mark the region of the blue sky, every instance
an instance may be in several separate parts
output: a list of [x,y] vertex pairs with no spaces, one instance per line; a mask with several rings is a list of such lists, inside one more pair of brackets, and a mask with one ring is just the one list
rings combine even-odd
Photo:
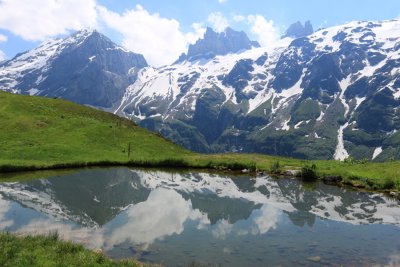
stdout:
[[310,20],[315,28],[332,26],[355,20],[381,20],[397,18],[400,14],[400,0],[337,0],[333,1],[329,0],[222,0],[148,0],[144,1],[124,0],[0,0],[0,58],[12,58],[15,54],[35,47],[42,41],[48,38],[63,36],[81,28],[95,28],[107,35],[114,41],[133,51],[144,54],[150,63],[157,66],[170,63],[192,43],[204,33],[205,27],[210,26],[220,31],[227,26],[247,32],[251,38],[257,40],[264,46],[274,42],[292,22]]

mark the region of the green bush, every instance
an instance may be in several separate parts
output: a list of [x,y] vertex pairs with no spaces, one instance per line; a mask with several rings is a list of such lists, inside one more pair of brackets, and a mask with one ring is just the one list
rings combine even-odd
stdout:
[[394,189],[395,187],[395,181],[391,179],[386,179],[385,181],[384,179],[383,185],[383,189]]
[[277,161],[271,165],[269,172],[272,174],[280,174],[282,171],[282,166],[281,166],[279,161]]
[[301,172],[301,177],[303,181],[310,182],[315,181],[319,178],[318,177],[316,170],[316,165],[314,164],[310,165],[306,165],[302,167]]

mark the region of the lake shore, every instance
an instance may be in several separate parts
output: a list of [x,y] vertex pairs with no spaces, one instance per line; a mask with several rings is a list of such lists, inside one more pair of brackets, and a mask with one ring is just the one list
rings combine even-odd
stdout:
[[0,178],[9,176],[22,177],[17,173],[45,170],[70,170],[87,167],[111,167],[118,166],[154,168],[204,169],[210,171],[217,171],[241,173],[250,173],[254,175],[261,173],[272,175],[296,177],[300,179],[307,180],[303,173],[305,168],[310,169],[312,165],[315,177],[310,180],[315,180],[319,179],[325,182],[341,186],[348,186],[359,189],[390,194],[394,197],[400,197],[400,178],[396,172],[400,167],[400,161],[382,163],[338,161],[304,160],[255,154],[193,154],[187,155],[183,158],[177,158],[153,160],[147,159],[124,161],[111,161],[73,162],[49,164],[44,162],[40,164],[24,165],[22,161],[17,164],[0,164]]

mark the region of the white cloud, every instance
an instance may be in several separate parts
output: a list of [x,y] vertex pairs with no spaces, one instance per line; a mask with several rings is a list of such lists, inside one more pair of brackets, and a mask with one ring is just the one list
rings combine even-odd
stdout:
[[6,59],[7,58],[4,52],[0,50],[0,61],[2,61]]
[[209,24],[210,23],[214,30],[215,30],[218,32],[223,32],[229,25],[228,19],[221,13],[219,12],[214,12],[209,15],[207,20]]
[[233,229],[233,225],[229,223],[229,221],[223,219],[217,222],[219,223],[216,224],[216,228],[212,230],[212,234],[214,238],[219,239],[224,239],[231,233]]
[[203,25],[202,23],[193,23],[192,26],[194,32],[190,32],[185,35],[185,37],[187,41],[189,44],[193,44],[199,39],[203,37],[206,31],[206,29]]
[[8,37],[4,35],[0,34],[0,44],[2,42],[6,42],[8,39]]
[[[196,33],[187,37],[180,30],[180,25],[178,21],[174,19],[169,19],[161,17],[158,13],[151,14],[141,6],[137,5],[135,9],[127,10],[122,14],[120,14],[110,11],[103,7],[99,7],[100,17],[107,26],[122,34],[123,38],[122,45],[128,49],[143,54],[150,64],[158,66],[171,63],[178,58],[180,54],[186,50],[187,46],[187,39],[193,39]],[[200,30],[196,24],[195,29]]]
[[[187,48],[189,43],[193,43],[204,35],[205,29],[202,24],[196,23],[192,25],[193,31],[185,33],[180,30],[180,23],[176,20],[162,17],[157,13],[152,14],[139,5],[133,9],[120,13],[113,12],[102,6],[96,4],[96,0],[88,0],[84,1],[76,0],[0,0],[0,29],[5,29],[29,41],[39,41],[75,30],[79,30],[83,28],[93,28],[104,27],[116,31],[122,35],[122,45],[135,52],[143,54],[150,64],[157,66],[173,63]],[[0,34],[0,42],[7,38]],[[0,57],[4,57],[4,53],[0,53]]]
[[234,14],[232,17],[235,22],[242,22],[246,20],[246,17],[242,15]]
[[168,236],[175,234],[181,234],[184,230],[184,225],[187,220],[191,220],[200,223],[210,223],[206,216],[202,214],[199,210],[193,210],[192,205],[190,200],[185,200],[180,194],[173,190],[162,188],[157,188],[151,192],[147,200],[131,207],[126,211],[127,217],[127,223],[119,227],[113,231],[111,236],[107,241],[114,246],[114,245],[129,241],[134,243],[143,245],[145,248],[157,240],[161,240]]
[[78,30],[87,27],[95,27],[97,23],[96,0],[84,0],[86,1],[77,0],[0,0],[0,28],[5,29],[21,37],[26,40],[33,41],[43,40],[52,36],[66,33],[71,30]]
[[[188,45],[194,43],[204,35],[206,29],[202,23],[193,23],[191,32],[182,32],[178,20],[162,17],[159,13],[150,13],[140,5],[120,13],[114,12],[103,6],[98,5],[95,0],[82,1],[78,0],[0,0],[0,29],[5,29],[27,40],[38,41],[84,28],[96,28],[100,26],[118,33],[122,36],[122,45],[131,51],[143,54],[150,65],[159,66],[171,63],[177,59],[181,53],[186,52]],[[280,38],[279,34],[272,20],[267,21],[262,15],[253,15],[245,16],[238,14],[231,15],[229,19],[220,12],[214,12],[209,15],[206,22],[218,32],[222,32],[229,26],[231,22],[248,24],[251,32],[258,40],[261,45],[266,46],[270,45]],[[8,40],[6,36],[0,34],[0,42]],[[0,60],[6,56],[0,51]],[[227,0],[217,0],[222,3]]]
[[[4,35],[0,34],[0,43],[5,42],[8,40],[8,37]],[[2,61],[6,59],[6,56],[4,52],[0,50],[0,61]]]
[[[0,230],[6,230],[6,229],[14,224],[14,221],[9,219],[6,215],[9,210],[10,210],[11,204],[9,201],[3,200],[0,196]],[[1,53],[0,52],[0,57],[1,57]],[[1,61],[1,58],[0,59]]]
[[273,21],[271,20],[267,21],[263,16],[259,15],[249,15],[247,18],[248,22],[250,26],[250,30],[257,38],[261,46],[271,46],[275,43],[280,39],[280,35],[278,30],[275,26]]
[[219,3],[222,4],[228,1],[226,0],[218,0]]
[[251,233],[254,235],[264,234],[273,229],[276,229],[278,223],[278,219],[281,213],[281,211],[277,208],[273,206],[267,204],[262,206],[260,210],[253,212],[256,214],[254,220],[253,218],[253,223]]

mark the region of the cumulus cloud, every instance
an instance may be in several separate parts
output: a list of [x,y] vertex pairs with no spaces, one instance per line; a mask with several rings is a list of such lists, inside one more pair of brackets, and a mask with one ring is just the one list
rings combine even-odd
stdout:
[[[0,43],[5,42],[8,40],[8,37],[4,35],[0,34]],[[6,59],[6,56],[4,52],[0,50],[0,61],[2,61]]]
[[217,222],[219,223],[216,224],[216,228],[212,230],[212,234],[214,238],[219,239],[224,239],[231,233],[233,229],[233,225],[229,223],[229,221],[223,219]]
[[[14,221],[7,218],[6,213],[10,210],[11,204],[9,201],[3,200],[0,196],[0,230],[6,230],[6,229],[14,224]],[[0,57],[1,57],[1,53],[0,52]],[[1,61],[1,58],[0,59]]]
[[8,39],[8,37],[4,35],[0,34],[0,44],[2,42],[6,42]]
[[251,233],[254,235],[264,234],[271,230],[276,229],[278,223],[278,219],[281,213],[276,207],[271,206],[267,205],[263,205],[261,209],[255,212],[255,216],[253,220],[253,223]]
[[187,220],[197,221],[201,223],[205,221],[209,222],[203,214],[198,210],[193,210],[191,202],[185,199],[178,193],[172,190],[161,188],[157,188],[151,192],[147,200],[131,207],[126,211],[128,222],[121,226],[114,231],[108,241],[113,246],[128,241],[145,246],[145,248],[156,240],[161,240],[168,236],[175,234],[181,234],[184,230],[184,225]]
[[203,25],[202,23],[194,23],[193,22],[192,27],[194,31],[192,32],[190,32],[185,35],[186,39],[186,40],[189,44],[193,44],[199,39],[203,37],[206,31],[206,29]]
[[[183,32],[179,23],[176,19],[166,18],[157,13],[151,13],[139,4],[134,9],[126,10],[122,13],[115,12],[97,4],[96,0],[88,0],[84,1],[76,0],[0,0],[0,29],[4,29],[29,41],[39,41],[75,30],[79,30],[83,28],[96,28],[100,27],[117,32],[122,36],[122,45],[131,51],[143,54],[149,63],[155,67],[173,63],[179,57],[181,53],[186,52],[188,45],[194,43],[204,35],[206,29],[202,23],[193,23],[190,32]],[[234,23],[245,23],[262,46],[269,46],[279,39],[279,34],[272,20],[266,20],[262,15],[254,15],[244,16],[239,14],[231,15],[229,19],[220,12],[214,12],[209,15],[206,22],[218,32],[223,32],[230,24],[230,20]],[[0,35],[0,42],[8,41],[6,36]],[[0,51],[0,60],[5,58],[4,53]],[[227,0],[218,0],[221,4]]]
[[236,22],[242,22],[246,21],[246,17],[242,15],[241,15],[236,14],[232,15],[233,20]]
[[[105,7],[97,4],[95,0],[88,0],[84,1],[76,0],[0,0],[0,29],[5,29],[29,41],[41,41],[62,34],[66,34],[74,30],[79,30],[83,28],[94,28],[103,27],[116,31],[122,35],[122,45],[128,49],[144,55],[150,64],[157,66],[169,64],[176,60],[182,52],[186,51],[188,44],[193,43],[204,35],[205,29],[202,24],[195,22],[192,26],[193,30],[187,33],[180,31],[180,24],[177,20],[165,18],[156,13],[151,14],[146,9],[139,5],[122,13],[118,13],[111,11]],[[7,38],[0,34],[0,42]],[[4,57],[4,53],[0,53],[0,57]]]
[[60,34],[64,34],[71,30],[78,30],[87,27],[95,27],[97,22],[96,0],[84,0],[86,1],[77,0],[0,0],[0,28],[5,29],[21,37],[26,40],[33,41],[39,41]]
[[187,39],[191,40],[197,36],[201,30],[200,25],[195,25],[195,32],[191,35],[186,35],[180,29],[180,25],[178,21],[174,19],[169,19],[161,17],[158,13],[151,14],[141,6],[137,5],[133,10],[126,10],[122,15],[111,11],[103,7],[99,7],[100,16],[102,20],[109,27],[122,34],[123,38],[122,43],[127,49],[143,54],[150,64],[158,66],[171,63],[178,58],[181,53],[185,51],[188,43]]
[[280,39],[280,35],[278,30],[273,21],[272,20],[268,20],[268,21],[261,15],[249,15],[247,18],[248,22],[250,26],[250,30],[257,38],[261,46],[271,46],[275,43]]
[[0,61],[2,61],[6,59],[6,56],[4,52],[0,50]]
[[227,18],[220,12],[214,12],[209,15],[207,21],[213,28],[215,30],[218,32],[222,32],[229,26],[229,22]]

